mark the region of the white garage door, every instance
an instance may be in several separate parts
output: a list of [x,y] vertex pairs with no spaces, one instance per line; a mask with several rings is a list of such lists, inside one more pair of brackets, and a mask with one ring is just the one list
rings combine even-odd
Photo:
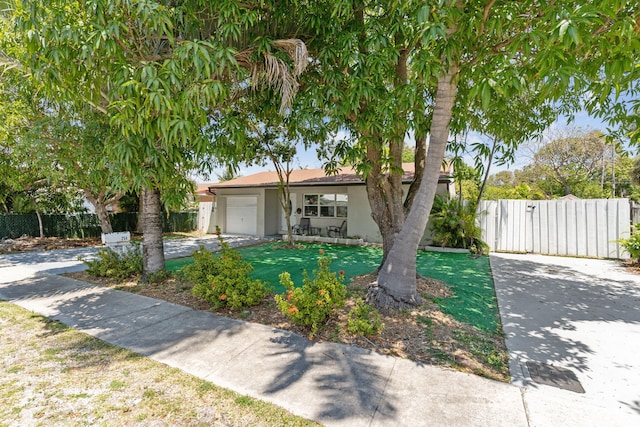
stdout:
[[236,197],[227,197],[226,216],[226,229],[227,233],[234,234],[257,235],[257,196],[238,196]]

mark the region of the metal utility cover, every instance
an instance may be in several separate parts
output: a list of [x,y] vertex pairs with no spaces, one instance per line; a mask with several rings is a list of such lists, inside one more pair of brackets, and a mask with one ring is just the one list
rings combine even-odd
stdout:
[[584,389],[573,371],[543,363],[531,361],[527,361],[526,363],[531,379],[535,382],[539,384],[547,385],[579,393],[585,393]]

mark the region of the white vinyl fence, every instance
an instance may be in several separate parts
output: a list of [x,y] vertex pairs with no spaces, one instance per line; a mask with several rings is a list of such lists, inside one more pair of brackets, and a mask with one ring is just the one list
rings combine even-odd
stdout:
[[214,225],[211,220],[212,219],[213,211],[215,208],[214,202],[199,202],[198,225],[198,231],[205,233],[211,233],[215,232]]
[[505,252],[535,253],[553,255],[625,259],[629,257],[616,240],[630,237],[630,203],[628,199],[582,199],[580,200],[552,200],[548,201],[504,200],[481,202],[479,219],[483,231],[482,238],[490,247],[492,251]]

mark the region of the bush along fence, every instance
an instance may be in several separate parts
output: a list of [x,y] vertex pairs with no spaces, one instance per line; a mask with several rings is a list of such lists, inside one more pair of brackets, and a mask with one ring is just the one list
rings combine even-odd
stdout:
[[[78,238],[99,237],[102,231],[96,214],[41,214],[45,237]],[[37,214],[6,214],[0,215],[0,239],[7,238],[17,238],[24,235],[35,237],[40,236]],[[198,212],[180,212],[164,213],[163,220],[163,231],[168,232],[189,232],[197,229]],[[113,231],[136,231],[138,213],[118,213],[110,215]]]

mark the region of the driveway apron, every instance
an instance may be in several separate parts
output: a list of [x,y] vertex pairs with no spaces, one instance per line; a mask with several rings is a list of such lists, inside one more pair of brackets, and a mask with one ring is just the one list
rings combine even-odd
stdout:
[[[549,396],[572,396],[610,410],[609,414],[624,414],[636,416],[640,426],[640,309],[640,276],[626,271],[622,263],[606,260],[514,254],[491,254],[491,265],[506,341],[510,356],[510,367],[513,383],[524,387],[531,393],[545,392]],[[603,420],[607,426],[613,420]]]

